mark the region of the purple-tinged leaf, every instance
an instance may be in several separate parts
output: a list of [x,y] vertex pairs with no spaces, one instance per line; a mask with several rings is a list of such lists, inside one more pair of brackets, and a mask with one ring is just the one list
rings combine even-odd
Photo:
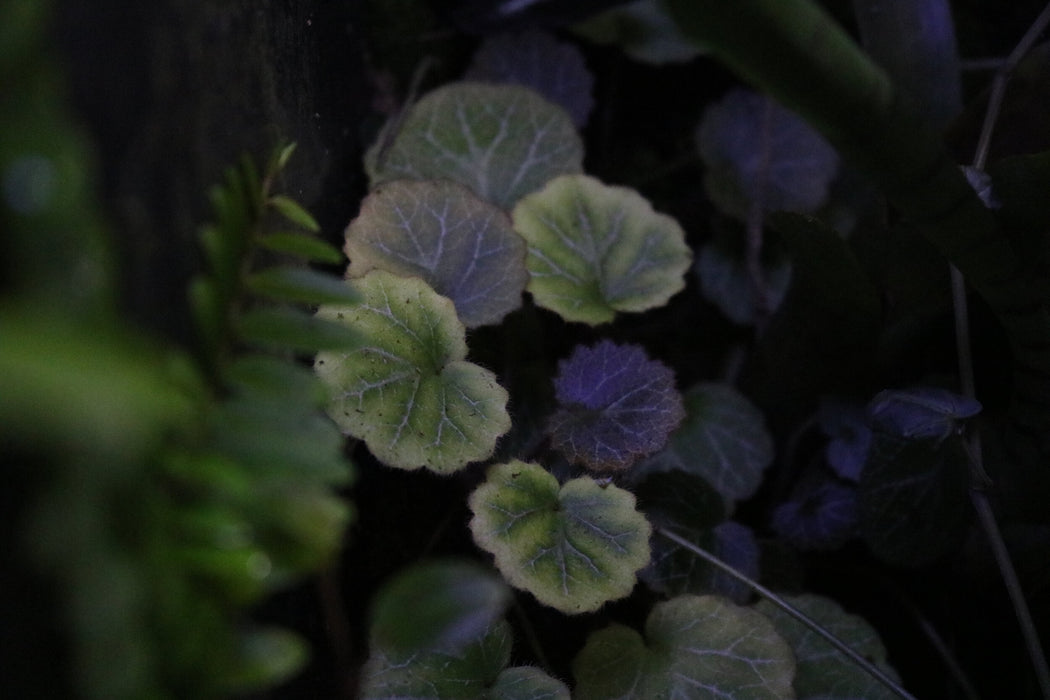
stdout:
[[641,347],[633,345],[621,345],[605,340],[592,347],[577,347],[571,357],[559,363],[559,372],[555,380],[555,394],[560,406],[548,425],[553,446],[573,462],[583,464],[596,471],[623,470],[644,456],[660,450],[685,415],[682,399],[676,388],[673,372],[661,363],[649,359]]
[[825,550],[837,548],[857,534],[858,518],[858,498],[856,489],[853,485],[828,481],[816,483],[803,483],[788,501],[781,503],[774,511],[771,524],[774,530],[787,542],[800,549],[807,550]]
[[868,456],[872,435],[866,412],[863,406],[834,398],[824,398],[818,410],[817,419],[821,431],[830,439],[824,451],[827,463],[838,476],[849,481],[857,482]]
[[566,110],[577,127],[582,128],[586,123],[594,104],[592,95],[593,79],[579,50],[571,44],[557,40],[551,34],[538,30],[529,30],[518,33],[499,34],[486,39],[475,54],[463,79],[472,81],[517,84],[534,89],[547,99]]

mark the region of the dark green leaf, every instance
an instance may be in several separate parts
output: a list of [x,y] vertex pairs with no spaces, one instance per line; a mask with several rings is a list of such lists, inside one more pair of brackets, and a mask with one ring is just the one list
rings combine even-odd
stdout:
[[306,268],[289,266],[281,266],[266,269],[249,275],[246,281],[248,289],[260,295],[280,301],[309,304],[353,304],[361,301],[361,295],[349,286],[340,278]]
[[247,311],[237,320],[236,329],[246,341],[283,350],[294,350],[310,353],[320,350],[345,351],[360,344],[361,336],[357,331],[344,325],[316,317],[308,313],[289,308],[273,307],[265,307]]
[[324,241],[309,235],[293,233],[272,233],[260,236],[257,241],[260,246],[269,250],[298,257],[308,262],[339,264],[344,261],[344,256],[337,248]]
[[312,232],[316,232],[320,231],[320,226],[309,212],[299,204],[290,198],[284,195],[273,195],[266,203],[275,209],[286,219],[290,222],[298,225]]
[[396,578],[383,586],[373,606],[371,632],[373,643],[398,657],[408,657],[415,653],[433,650],[457,653],[473,642],[501,617],[510,601],[510,591],[500,579],[476,564],[457,561],[442,561],[425,564],[419,564],[398,574]]

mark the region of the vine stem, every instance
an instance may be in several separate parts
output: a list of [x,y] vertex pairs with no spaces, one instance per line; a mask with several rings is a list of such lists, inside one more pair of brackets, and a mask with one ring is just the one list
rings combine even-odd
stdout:
[[722,571],[744,583],[761,596],[821,637],[866,672],[899,697],[911,700],[917,699],[905,690],[892,678],[814,620],[769,589],[707,551],[673,532],[661,527],[656,527],[655,532],[706,561]]
[[[981,526],[986,536],[1014,611],[1043,697],[1050,700],[1050,668],[1020,583],[987,494],[991,481],[984,469],[979,431],[974,431],[964,443],[970,465],[971,477],[971,500]],[[991,140],[1011,73],[1027,54],[1050,23],[1050,4],[1049,2],[1009,55],[999,66],[994,79],[987,109],[972,164],[975,169],[983,171],[989,153]],[[966,282],[963,274],[952,264],[951,269],[951,282],[960,386],[964,395],[975,399],[975,377],[973,365]]]

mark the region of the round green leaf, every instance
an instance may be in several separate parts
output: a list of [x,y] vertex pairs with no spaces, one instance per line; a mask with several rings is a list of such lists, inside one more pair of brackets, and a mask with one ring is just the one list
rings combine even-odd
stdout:
[[497,678],[510,659],[512,637],[509,625],[501,619],[460,649],[431,649],[406,655],[394,653],[373,642],[370,656],[362,671],[363,681],[359,696],[365,700],[388,700],[392,698],[420,700],[475,700],[486,696],[487,689],[496,684]]
[[473,513],[470,528],[478,545],[495,556],[496,564],[508,582],[533,594],[540,602],[569,614],[595,611],[605,603],[628,595],[635,584],[636,574],[649,560],[650,524],[636,509],[634,495],[611,485],[602,486],[589,477],[573,479],[560,487],[556,478],[540,466],[516,461],[490,467],[487,479],[470,497],[470,506]]
[[[755,609],[769,617],[778,631],[790,644],[796,656],[797,674],[793,684],[799,700],[852,700],[858,698],[873,700],[898,697],[894,693],[835,649],[823,638],[768,601],[762,600],[755,605]],[[808,594],[800,596],[784,596],[785,600],[896,680],[897,674],[887,662],[887,653],[877,633],[863,618],[846,613],[835,601],[815,595]]]
[[348,277],[360,277],[376,267],[404,277],[419,276],[440,294],[453,300],[460,319],[469,327],[497,323],[508,313],[520,306],[527,279],[524,241],[514,232],[509,218],[501,209],[479,198],[462,185],[449,181],[418,181],[400,180],[381,185],[362,202],[360,213],[347,229],[345,251],[350,260]]
[[529,249],[527,265],[530,276],[528,288],[539,305],[554,311],[567,320],[595,325],[611,321],[618,311],[639,312],[663,305],[685,285],[683,275],[690,266],[691,255],[681,228],[673,218],[654,211],[647,200],[630,188],[610,186],[586,175],[567,175],[553,179],[541,190],[522,199],[512,213],[515,229],[526,239]]
[[315,371],[332,390],[328,413],[345,433],[364,440],[374,455],[386,464],[403,469],[427,468],[439,473],[449,473],[492,454],[497,438],[511,427],[506,408],[508,395],[491,372],[466,361],[465,331],[450,300],[437,294],[419,278],[401,278],[379,269],[347,283],[363,296],[363,303],[351,306],[323,306],[317,316],[350,326],[364,338],[356,347],[344,352],[322,352],[316,356]]
[[373,608],[371,635],[374,644],[402,656],[430,649],[456,651],[464,648],[479,637],[502,616],[510,598],[510,591],[500,579],[476,564],[457,561],[442,561],[416,565],[402,572],[380,590]]
[[532,667],[513,667],[501,672],[495,684],[490,690],[486,697],[490,700],[570,700],[570,692],[564,683],[548,675],[540,669]]
[[672,434],[668,447],[644,461],[635,468],[639,473],[677,469],[700,476],[723,495],[728,501],[742,500],[752,495],[760,485],[763,472],[772,461],[774,454],[773,442],[762,414],[749,400],[730,385],[713,383],[700,383],[684,393],[686,417],[676,432]]
[[572,664],[577,683],[575,695],[577,700],[620,698],[671,698],[755,700],[794,698],[791,685],[795,667],[792,651],[767,617],[749,608],[736,606],[719,597],[686,595],[655,605],[646,623],[644,638],[633,629],[615,624],[593,634]]
[[458,82],[431,91],[410,108],[390,141],[383,136],[368,154],[367,165],[373,187],[397,179],[449,179],[466,185],[482,198],[509,210],[521,196],[537,189],[554,176],[582,171],[583,144],[568,114],[531,89],[521,86]]

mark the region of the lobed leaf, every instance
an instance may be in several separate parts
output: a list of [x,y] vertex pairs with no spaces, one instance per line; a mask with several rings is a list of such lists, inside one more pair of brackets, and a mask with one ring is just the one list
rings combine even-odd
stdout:
[[683,275],[690,266],[691,254],[680,226],[673,218],[654,211],[648,201],[632,189],[607,185],[594,178],[583,175],[565,175],[552,180],[541,190],[522,199],[513,210],[514,227],[528,242],[527,266],[530,276],[528,287],[538,305],[556,312],[567,320],[595,325],[611,321],[617,312],[640,312],[663,305],[685,285]]
[[495,684],[500,673],[509,661],[512,643],[510,627],[505,621],[500,620],[470,641],[466,646],[454,650],[432,649],[401,656],[373,642],[370,656],[362,671],[363,680],[360,695],[363,700],[386,700],[392,698],[403,700],[474,700],[485,697],[487,688]]
[[[754,324],[759,306],[754,282],[748,269],[742,243],[743,235],[735,230],[726,235],[718,235],[699,249],[694,267],[702,298],[715,306],[731,321],[740,325]],[[792,276],[792,264],[785,258],[779,257],[772,260],[763,260],[762,265],[767,295],[766,305],[771,312],[778,308],[786,295]],[[738,242],[726,240],[734,235],[742,240]]]
[[[771,619],[776,629],[793,648],[797,665],[797,671],[793,686],[799,700],[879,700],[897,697],[897,695],[855,664],[820,636],[768,601],[760,600],[754,608]],[[888,663],[886,650],[877,633],[864,619],[847,613],[834,601],[820,596],[807,594],[799,596],[783,596],[786,601],[895,679],[897,674]]]
[[557,479],[539,465],[515,461],[489,468],[486,481],[473,492],[469,502],[473,515],[470,526],[475,542],[483,549],[494,555],[497,566],[510,585],[529,591],[542,603],[569,614],[595,611],[605,603],[628,595],[634,586],[636,573],[649,559],[650,524],[635,508],[635,496],[612,485],[602,486],[588,477],[574,479],[559,487]]
[[771,526],[785,542],[804,550],[823,550],[837,548],[856,535],[859,518],[857,489],[853,484],[824,480],[812,482],[803,481],[794,491],[789,499],[781,503],[774,509]]
[[556,175],[581,172],[584,146],[567,113],[530,89],[522,86],[460,82],[446,85],[431,91],[410,107],[388,145],[381,141],[374,146],[365,159],[372,187],[397,179],[448,179],[464,184],[482,198],[508,210],[524,195],[537,189]]
[[764,471],[772,461],[774,454],[773,443],[762,414],[749,400],[730,385],[711,383],[700,383],[683,394],[686,415],[679,429],[672,434],[667,447],[642,462],[637,468],[641,473],[677,469],[700,476],[721,493],[728,503],[750,497],[760,485]]
[[571,462],[583,464],[596,471],[624,470],[640,458],[661,449],[666,443],[668,435],[684,418],[682,399],[676,388],[673,372],[661,363],[649,359],[641,346],[619,345],[605,339],[592,347],[578,346],[569,358],[560,362],[554,385],[559,407],[547,426],[554,446]]
[[[653,589],[667,595],[696,594],[718,594],[740,605],[749,601],[752,595],[751,587],[665,538],[655,539],[651,564],[641,573],[642,579]],[[753,579],[759,578],[759,546],[751,529],[735,521],[726,521],[710,529],[702,530],[674,525],[677,531],[692,542]]]
[[750,90],[736,89],[706,110],[696,135],[699,152],[707,167],[703,183],[710,199],[724,212],[742,221],[746,220],[753,203],[761,203],[763,212],[784,211],[812,213],[824,203],[838,167],[838,155],[822,136],[799,117],[766,96]]
[[427,468],[438,473],[449,473],[492,454],[497,438],[511,427],[506,407],[508,395],[490,371],[466,361],[465,331],[450,300],[440,296],[418,278],[401,278],[381,270],[374,270],[363,277],[347,282],[365,301],[355,306],[323,306],[317,317],[352,328],[363,340],[350,350],[318,353],[314,368],[333,393],[327,412],[345,433],[364,440],[374,455],[386,464],[403,469]]
[[560,106],[569,114],[576,127],[581,128],[585,125],[594,105],[592,94],[594,79],[588,70],[582,53],[570,43],[559,41],[549,33],[534,29],[520,32],[494,35],[485,39],[474,55],[464,77],[471,81],[517,84],[532,88],[551,102]]
[[655,605],[646,622],[644,638],[633,629],[615,623],[593,634],[572,663],[577,682],[575,697],[579,700],[607,700],[611,698],[694,698],[699,700],[724,698],[781,700],[795,697],[791,687],[796,665],[791,649],[767,617],[749,608],[736,606],[718,597],[686,595]]
[[359,214],[347,228],[345,252],[350,259],[348,277],[360,277],[374,269],[383,269],[403,277],[419,276],[440,294],[453,300],[459,317],[467,327],[497,323],[508,313],[521,306],[527,278],[524,241],[515,233],[507,216],[500,208],[479,198],[463,185],[449,181],[415,181],[401,180],[381,185],[364,199]]
[[876,395],[869,405],[869,412],[874,430],[910,440],[930,439],[943,440],[961,429],[961,420],[975,416],[983,409],[977,400],[936,387],[916,387],[908,390],[885,390]]
[[486,695],[486,700],[570,700],[570,692],[564,683],[548,675],[540,669],[532,667],[515,667],[506,669],[499,674],[495,683]]

